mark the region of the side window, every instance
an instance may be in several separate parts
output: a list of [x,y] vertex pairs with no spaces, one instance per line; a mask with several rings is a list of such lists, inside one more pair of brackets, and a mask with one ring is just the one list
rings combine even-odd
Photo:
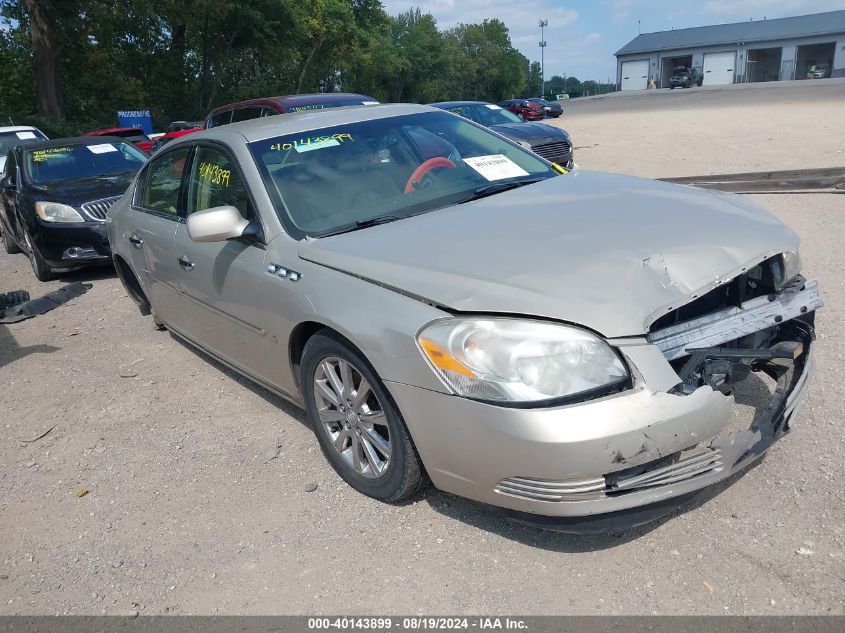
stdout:
[[217,114],[211,117],[208,121],[207,128],[216,127],[230,123],[232,112],[231,110],[228,110]]
[[199,146],[192,162],[188,194],[187,209],[188,214],[219,206],[235,206],[243,217],[251,221],[256,217],[250,203],[246,188],[234,163],[227,154],[218,149]]
[[277,114],[279,114],[279,112],[272,108],[266,106],[262,108],[261,117],[273,116]]
[[173,215],[175,220],[179,213],[179,198],[182,176],[190,148],[180,148],[152,160],[148,168],[144,184],[139,190],[135,201],[136,205],[148,209]]
[[261,117],[261,107],[246,107],[235,110],[233,113],[231,123],[249,120]]

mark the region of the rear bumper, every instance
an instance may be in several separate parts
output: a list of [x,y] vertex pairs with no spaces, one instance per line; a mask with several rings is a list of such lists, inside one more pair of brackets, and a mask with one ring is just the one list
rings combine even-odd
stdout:
[[88,222],[75,224],[51,224],[38,220],[36,230],[30,235],[39,253],[51,268],[76,268],[86,266],[110,264],[111,260],[111,251],[107,235],[105,223]]
[[780,385],[773,404],[746,429],[728,429],[735,398],[705,385],[686,395],[647,390],[642,384],[626,392],[575,405],[538,409],[519,409],[500,407],[397,383],[388,383],[434,485],[446,491],[516,512],[522,520],[534,514],[544,527],[571,526],[576,518],[597,516],[605,523],[624,513],[640,522],[649,521],[683,503],[692,494],[725,479],[754,462],[785,433],[805,395],[814,366],[810,339]]

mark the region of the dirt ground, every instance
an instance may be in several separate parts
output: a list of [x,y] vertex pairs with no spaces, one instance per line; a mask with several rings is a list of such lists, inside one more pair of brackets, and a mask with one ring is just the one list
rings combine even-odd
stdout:
[[[658,524],[619,535],[580,537],[541,531],[507,521],[468,501],[430,489],[403,506],[384,505],[352,491],[327,466],[301,412],[189,349],[142,318],[111,272],[66,276],[59,282],[37,283],[24,255],[0,255],[0,287],[42,293],[74,278],[92,281],[91,292],[40,318],[0,329],[0,614],[238,614],[373,613],[670,614],[845,614],[845,451],[842,380],[845,333],[845,194],[753,196],[801,235],[806,274],[819,280],[826,305],[818,317],[817,372],[794,432],[776,445],[760,465]],[[574,134],[580,166],[655,177],[805,166],[845,165],[845,84],[759,91],[690,91],[573,101],[561,122]]]

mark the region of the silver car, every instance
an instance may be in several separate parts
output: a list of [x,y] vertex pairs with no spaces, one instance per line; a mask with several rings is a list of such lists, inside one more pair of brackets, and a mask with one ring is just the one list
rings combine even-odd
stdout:
[[751,464],[791,427],[811,374],[814,311],[822,305],[816,283],[799,275],[798,238],[785,225],[743,198],[619,175],[564,170],[464,118],[424,106],[387,105],[277,116],[217,128],[176,140],[151,159],[107,219],[116,268],[129,294],[157,323],[261,385],[304,407],[324,454],[337,473],[358,491],[387,502],[406,498],[427,484],[551,525],[564,525],[597,514],[610,521],[627,515],[643,520]]

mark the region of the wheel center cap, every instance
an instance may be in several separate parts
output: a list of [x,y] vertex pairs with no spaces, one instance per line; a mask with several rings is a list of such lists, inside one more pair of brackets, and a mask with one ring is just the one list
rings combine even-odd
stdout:
[[346,411],[346,419],[348,424],[353,427],[357,425],[358,418],[357,414],[353,411]]

